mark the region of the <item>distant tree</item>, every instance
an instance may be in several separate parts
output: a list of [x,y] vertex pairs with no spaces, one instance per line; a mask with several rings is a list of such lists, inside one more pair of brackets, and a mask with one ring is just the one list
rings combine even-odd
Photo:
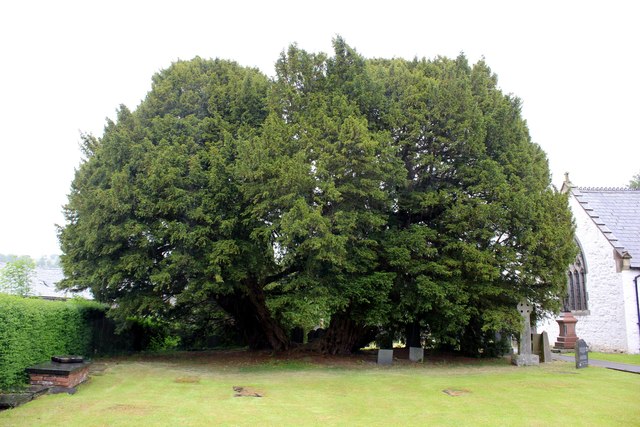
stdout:
[[2,262],[4,263],[12,261],[19,258],[17,255],[11,254],[0,254],[0,262]]
[[59,255],[53,254],[52,255],[44,256],[40,257],[37,261],[37,265],[38,267],[47,268],[59,268],[60,266],[60,262]]
[[7,293],[24,296],[28,296],[31,291],[32,281],[35,277],[36,262],[29,257],[24,256],[9,261],[0,271],[0,291]]
[[629,184],[629,188],[634,189],[640,189],[640,173],[638,173],[630,180]]

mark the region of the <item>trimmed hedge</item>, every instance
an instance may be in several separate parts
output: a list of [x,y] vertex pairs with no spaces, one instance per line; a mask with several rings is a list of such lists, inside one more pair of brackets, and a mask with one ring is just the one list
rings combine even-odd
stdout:
[[97,302],[73,300],[67,301],[53,301],[0,294],[0,390],[7,390],[24,385],[27,379],[25,368],[31,365],[49,360],[53,354],[76,354],[90,356],[94,348],[93,343],[95,336],[95,322],[96,316],[104,319],[105,307]]

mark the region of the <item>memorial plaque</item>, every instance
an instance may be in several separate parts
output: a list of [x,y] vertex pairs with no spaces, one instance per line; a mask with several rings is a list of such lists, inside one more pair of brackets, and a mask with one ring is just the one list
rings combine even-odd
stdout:
[[577,339],[575,346],[575,355],[576,369],[584,368],[588,367],[588,348],[586,342],[582,339]]

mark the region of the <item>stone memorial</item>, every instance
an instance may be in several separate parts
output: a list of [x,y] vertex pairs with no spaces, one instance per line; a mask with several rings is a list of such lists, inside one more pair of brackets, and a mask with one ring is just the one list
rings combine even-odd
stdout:
[[541,349],[542,341],[542,335],[537,333],[533,333],[531,334],[532,344],[532,353],[538,355],[541,359],[542,357],[542,347]]
[[554,345],[555,348],[561,351],[565,351],[574,349],[575,344],[578,338],[575,331],[577,320],[570,311],[564,311],[556,321],[559,326],[559,334]]
[[424,356],[424,348],[420,347],[409,347],[409,357],[410,361],[415,362],[423,362]]
[[588,347],[586,343],[583,339],[578,339],[575,344],[575,355],[576,369],[586,368],[589,365],[588,360]]
[[543,362],[548,363],[552,362],[552,354],[549,339],[547,331],[543,331],[541,338],[541,350],[540,361]]
[[552,362],[552,358],[548,335],[544,330],[542,334],[532,333],[532,353],[538,355],[540,363],[544,362],[548,363]]
[[391,365],[393,362],[393,349],[379,349],[378,352],[377,363],[380,365]]
[[539,356],[532,353],[531,331],[530,316],[533,307],[524,301],[518,304],[517,308],[523,319],[523,329],[520,335],[519,346],[519,354],[512,356],[512,364],[519,366],[530,366],[539,364]]

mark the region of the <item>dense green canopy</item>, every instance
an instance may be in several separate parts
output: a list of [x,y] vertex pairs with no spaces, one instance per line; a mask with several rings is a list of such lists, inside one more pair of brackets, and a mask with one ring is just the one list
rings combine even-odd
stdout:
[[492,72],[482,60],[471,67],[464,56],[431,60],[365,59],[338,37],[334,55],[312,54],[292,45],[277,61],[275,79],[230,61],[196,59],[178,62],[154,76],[152,89],[135,112],[121,106],[116,122],[108,122],[102,137],[84,136],[85,158],[77,172],[65,211],[67,223],[60,231],[66,288],[91,288],[98,300],[115,302],[122,313],[202,322],[208,316],[230,321],[253,347],[288,348],[291,328],[328,327],[320,348],[331,353],[348,351],[375,337],[404,335],[411,342],[427,337],[431,343],[455,345],[472,352],[481,351],[494,340],[495,332],[518,330],[517,303],[526,298],[540,310],[556,310],[565,292],[565,268],[574,257],[573,230],[566,198],[552,189],[545,153],[530,140],[518,99],[502,93]]

